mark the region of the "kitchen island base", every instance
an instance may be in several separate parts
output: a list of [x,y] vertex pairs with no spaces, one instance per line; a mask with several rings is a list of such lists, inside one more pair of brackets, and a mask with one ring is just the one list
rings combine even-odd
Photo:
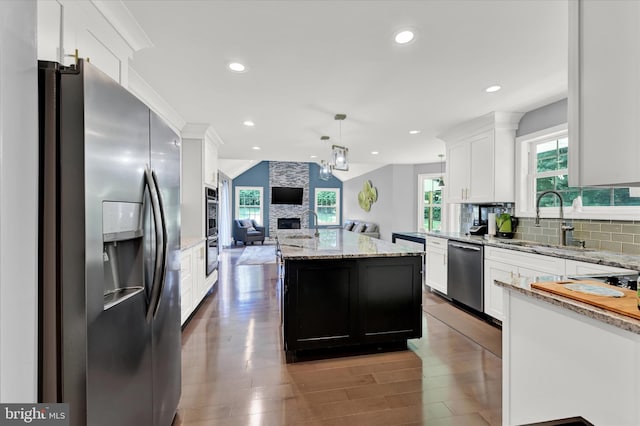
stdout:
[[418,338],[422,335],[422,311],[421,307],[422,275],[422,256],[418,254],[409,256],[379,257],[284,259],[283,300],[283,338],[287,362],[294,362],[299,358],[324,354],[331,357],[346,349],[352,353],[355,349],[362,351],[397,350],[399,346],[405,348],[407,339]]

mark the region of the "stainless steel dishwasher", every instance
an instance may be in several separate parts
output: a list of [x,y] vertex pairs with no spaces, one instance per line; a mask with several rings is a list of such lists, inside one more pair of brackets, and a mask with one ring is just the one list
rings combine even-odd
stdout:
[[479,244],[466,243],[450,240],[448,244],[448,284],[447,295],[452,299],[470,307],[482,313],[484,308],[483,287],[483,246]]

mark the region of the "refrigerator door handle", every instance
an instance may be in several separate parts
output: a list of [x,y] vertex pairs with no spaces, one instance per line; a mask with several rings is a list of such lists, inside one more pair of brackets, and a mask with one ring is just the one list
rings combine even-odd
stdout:
[[149,189],[149,193],[151,201],[151,207],[155,232],[156,250],[155,249],[154,269],[146,318],[148,322],[151,320],[155,311],[160,295],[160,283],[163,278],[164,269],[165,255],[163,251],[165,238],[163,220],[160,207],[160,202],[158,198],[158,193],[154,176],[148,165],[145,171],[145,181]]
[[[153,180],[157,197],[159,214],[161,221],[161,231],[162,239],[160,244],[156,238],[158,246],[162,254],[162,268],[160,272],[160,278],[158,281],[156,297],[154,303],[149,307],[153,307],[152,313],[154,318],[155,317],[159,308],[162,297],[165,281],[166,267],[168,259],[168,234],[164,204],[157,180],[157,177],[154,170],[151,170],[151,176]],[[149,312],[147,317],[150,318]]]

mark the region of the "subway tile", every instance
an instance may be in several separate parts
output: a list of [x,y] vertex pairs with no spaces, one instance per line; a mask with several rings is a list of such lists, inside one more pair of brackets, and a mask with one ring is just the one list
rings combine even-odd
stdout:
[[609,224],[613,221],[609,220],[591,220],[592,223],[603,224]]
[[541,227],[531,227],[533,228],[529,228],[529,233],[533,235],[542,235],[543,233],[543,228]]
[[534,241],[545,244],[550,244],[548,236],[538,235],[537,234],[533,240]]
[[586,240],[590,240],[591,238],[591,232],[587,231],[573,231],[573,238],[575,239]]
[[640,244],[640,235],[634,235],[634,243],[639,244]]
[[640,245],[623,243],[622,246],[622,253],[627,254],[636,255],[640,255]]
[[640,234],[640,225],[623,224],[622,227],[622,233],[636,234]]
[[611,241],[611,235],[610,233],[602,232],[591,232],[591,239],[595,240],[606,241]]
[[599,250],[600,248],[600,241],[592,240],[586,240],[585,243],[585,248]]
[[622,226],[619,222],[615,224],[602,224],[601,227],[601,231],[604,232],[620,233],[622,230]]
[[600,232],[601,230],[601,224],[597,223],[585,223],[582,225],[582,229],[586,231],[596,231]]
[[558,229],[556,228],[549,228],[551,229],[544,228],[543,231],[543,235],[549,236],[552,237],[557,237],[558,235]]
[[602,250],[620,253],[622,252],[622,243],[617,242],[605,241],[601,241],[600,244],[600,249]]
[[634,235],[630,234],[626,234],[612,233],[611,236],[611,240],[614,241],[626,243],[633,243],[634,241]]

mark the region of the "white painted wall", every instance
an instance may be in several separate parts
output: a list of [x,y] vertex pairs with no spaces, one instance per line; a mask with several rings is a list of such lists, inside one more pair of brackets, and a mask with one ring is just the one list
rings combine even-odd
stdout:
[[0,272],[0,399],[3,403],[18,402],[35,402],[37,395],[37,225],[38,159],[37,75],[36,44],[36,0],[0,0]]

